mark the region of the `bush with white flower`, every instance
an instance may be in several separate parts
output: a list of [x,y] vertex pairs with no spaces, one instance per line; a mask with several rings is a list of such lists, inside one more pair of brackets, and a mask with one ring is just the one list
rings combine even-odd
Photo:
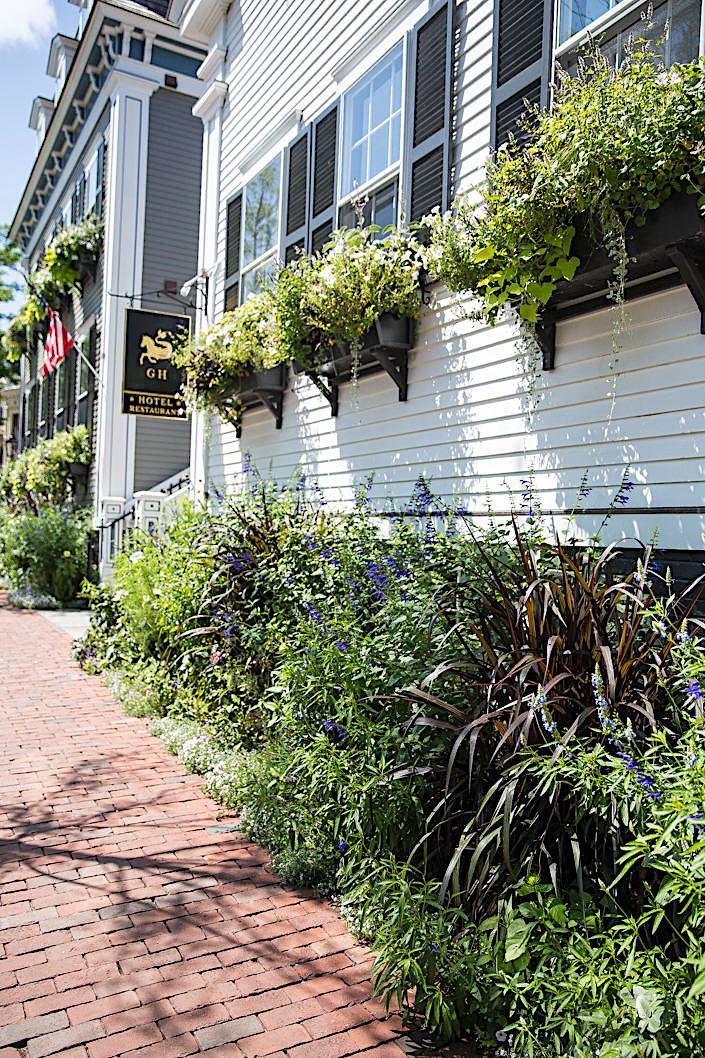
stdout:
[[206,774],[203,789],[211,797],[225,807],[234,811],[240,811],[245,803],[247,791],[256,768],[257,754],[252,752],[241,752],[221,757]]

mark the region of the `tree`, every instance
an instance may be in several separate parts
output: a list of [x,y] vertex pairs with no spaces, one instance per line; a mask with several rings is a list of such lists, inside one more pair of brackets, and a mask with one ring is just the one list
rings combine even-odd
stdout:
[[[19,248],[8,240],[8,226],[3,224],[0,228],[0,323],[11,318],[13,314],[3,310],[5,305],[13,300],[18,284],[6,277],[5,270],[14,268],[20,256]],[[15,382],[19,376],[18,364],[9,361],[4,343],[0,341],[0,381]],[[0,334],[0,339],[4,333],[4,326]]]

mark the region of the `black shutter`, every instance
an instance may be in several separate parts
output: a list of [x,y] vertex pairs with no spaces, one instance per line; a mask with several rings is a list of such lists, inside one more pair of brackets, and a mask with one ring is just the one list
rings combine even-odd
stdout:
[[86,187],[85,174],[83,174],[80,179],[77,186],[77,211],[78,215],[77,219],[80,221],[84,220],[85,212],[85,193]]
[[285,151],[284,190],[284,218],[283,222],[284,240],[284,259],[287,263],[296,257],[299,249],[305,252],[307,248],[307,212],[309,188],[310,146],[310,131],[308,127]]
[[406,136],[408,185],[405,189],[405,209],[411,221],[417,221],[436,206],[445,211],[449,205],[451,120],[453,65],[453,4],[450,0],[433,10],[414,27],[411,35],[409,68],[411,72]]
[[518,132],[516,123],[526,109],[525,101],[545,108],[549,102],[549,89],[551,78],[551,61],[554,0],[495,0],[491,134],[491,146],[496,149],[509,139],[509,134]]
[[320,117],[312,126],[312,143],[311,147],[312,171],[310,182],[310,192],[308,249],[312,254],[317,252],[326,244],[335,226],[337,171],[338,102]]
[[228,311],[237,306],[239,299],[240,258],[243,194],[240,192],[227,202],[226,213],[226,258],[225,281],[225,310]]

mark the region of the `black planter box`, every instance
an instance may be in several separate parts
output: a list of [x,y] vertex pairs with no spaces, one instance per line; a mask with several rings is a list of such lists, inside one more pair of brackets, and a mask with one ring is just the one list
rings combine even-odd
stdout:
[[[689,287],[702,314],[701,331],[705,334],[705,219],[698,208],[697,196],[678,191],[655,210],[647,212],[644,225],[628,224],[626,232],[626,250],[628,259],[626,299],[638,297],[684,283]],[[577,232],[571,252],[582,261],[573,280],[560,282],[544,310],[536,332],[543,352],[544,370],[554,367],[556,322],[602,308],[612,303],[607,297],[608,287],[614,277],[614,262],[602,247],[595,247],[585,232]]]
[[330,360],[313,368],[309,368],[297,362],[293,364],[295,372],[304,373],[311,379],[330,403],[333,416],[338,414],[338,386],[355,378],[362,378],[385,371],[397,387],[400,401],[407,401],[407,356],[414,343],[415,331],[415,321],[409,317],[397,317],[390,313],[385,313],[376,320],[372,328],[362,336],[357,351],[351,342],[337,342]]
[[229,391],[231,399],[232,417],[236,426],[237,436],[241,436],[241,419],[244,412],[255,407],[264,406],[269,409],[275,420],[275,427],[281,430],[283,414],[283,399],[288,380],[288,365],[283,363],[275,367],[252,373],[234,381]]

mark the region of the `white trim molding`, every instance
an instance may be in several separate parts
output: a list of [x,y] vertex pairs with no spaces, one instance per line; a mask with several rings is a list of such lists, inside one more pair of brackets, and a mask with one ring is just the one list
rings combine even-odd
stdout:
[[228,85],[223,81],[215,80],[206,89],[200,99],[196,102],[192,108],[192,112],[195,117],[199,118],[205,123],[211,118],[216,110],[222,107],[228,92]]

